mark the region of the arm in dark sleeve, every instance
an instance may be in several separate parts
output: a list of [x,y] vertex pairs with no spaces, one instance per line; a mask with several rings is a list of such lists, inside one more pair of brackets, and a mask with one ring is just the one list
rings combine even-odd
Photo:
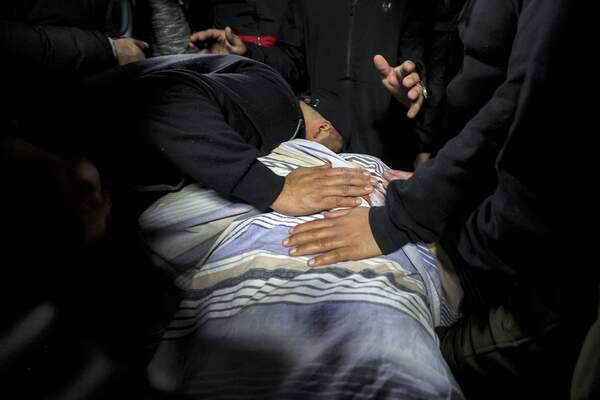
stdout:
[[474,118],[470,120],[458,136],[448,142],[435,158],[421,165],[409,181],[392,183],[388,189],[386,206],[372,209],[370,213],[370,225],[378,244],[385,254],[407,243],[419,240],[430,242],[438,240],[454,216],[471,211],[492,192],[482,193],[482,187],[490,186],[489,179],[494,177],[494,168],[497,156],[507,136],[515,115],[517,100],[522,91],[528,89],[521,87],[534,51],[533,47],[539,44],[540,21],[535,16],[543,8],[552,6],[541,0],[532,0],[521,11],[509,61],[506,80],[498,87],[493,96]]
[[440,146],[441,142],[440,132],[443,116],[446,87],[451,78],[456,72],[453,68],[452,59],[455,45],[453,28],[455,24],[455,13],[449,16],[444,14],[438,17],[436,16],[427,27],[425,55],[425,74],[422,79],[427,85],[428,97],[424,102],[415,126],[417,134],[417,144],[419,152],[432,152],[435,146]]
[[282,75],[295,90],[303,90],[307,85],[307,76],[304,43],[304,39],[301,18],[295,1],[290,1],[289,5],[280,28],[277,42],[274,46],[268,47],[263,47],[246,43],[247,52],[243,55],[266,64],[272,67]]
[[426,38],[426,16],[432,9],[430,0],[424,0],[422,1],[411,1],[407,7],[407,15],[405,28],[402,33],[399,41],[398,56],[397,61],[399,65],[408,60],[414,62],[417,66],[418,72],[423,76],[425,72],[424,54]]
[[[427,14],[433,11],[430,0],[412,1],[407,7],[407,15],[406,26],[400,38],[398,52],[397,66],[408,60],[417,64],[417,70],[420,75],[422,80],[426,81],[427,70],[426,72],[425,53],[427,22]],[[417,140],[418,151],[429,151],[432,142],[430,132],[426,129],[425,120],[423,116],[424,110],[418,115],[416,122]]]
[[71,27],[38,25],[9,21],[0,20],[0,48],[2,52],[4,68],[17,72],[21,69],[43,71],[62,74],[69,76],[84,76],[115,66],[116,62],[111,45],[106,35],[100,32]]
[[150,80],[144,83],[152,85],[150,98],[146,98],[150,105],[144,109],[139,117],[141,133],[155,150],[166,160],[184,174],[226,196],[244,201],[261,210],[267,210],[277,197],[283,188],[284,178],[278,176],[256,159],[261,155],[257,149],[243,140],[241,136],[228,125],[220,108],[197,90],[186,85]]

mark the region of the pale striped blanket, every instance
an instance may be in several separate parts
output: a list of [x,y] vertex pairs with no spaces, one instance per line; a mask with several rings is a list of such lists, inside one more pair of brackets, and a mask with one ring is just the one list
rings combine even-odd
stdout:
[[[453,318],[444,301],[436,262],[425,244],[408,245],[390,255],[309,269],[306,257],[290,257],[281,243],[291,226],[323,216],[289,217],[274,212],[261,214],[248,205],[228,202],[211,191],[195,185],[164,197],[148,209],[139,219],[143,233],[158,262],[175,273],[177,284],[186,291],[185,297],[165,332],[149,368],[150,381],[158,388],[199,398],[244,398],[249,399],[326,398],[455,399],[462,395],[439,351],[434,327],[451,323]],[[327,159],[335,166],[358,166],[368,169],[380,182],[386,166],[374,157],[352,154],[337,155],[312,141],[294,140],[283,144],[261,161],[279,175],[285,175],[296,167],[321,165]],[[381,187],[370,199],[375,206],[386,201]]]

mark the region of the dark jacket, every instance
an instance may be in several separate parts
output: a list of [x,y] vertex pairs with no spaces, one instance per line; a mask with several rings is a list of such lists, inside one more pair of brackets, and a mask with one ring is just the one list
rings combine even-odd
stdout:
[[190,0],[182,3],[176,0],[149,0],[152,37],[152,54],[156,56],[188,53],[194,51],[189,48],[190,33],[212,27],[223,29],[228,26],[245,41],[253,41],[265,46],[272,45],[276,40],[280,23],[287,4],[287,0],[235,0],[204,2]]
[[7,0],[0,3],[0,48],[2,52],[3,68],[18,72],[24,68],[27,72],[39,72],[48,71],[67,76],[84,76],[116,65],[116,61],[106,33],[108,4],[111,0],[99,0],[84,2],[77,1],[61,2],[42,0],[31,0],[15,1]]
[[[389,188],[386,207],[371,209],[370,224],[376,240],[383,252],[387,253],[409,242],[420,240],[431,242],[442,239],[460,269],[513,278],[527,276],[538,282],[544,278],[562,279],[566,277],[549,271],[574,254],[560,248],[584,212],[585,187],[574,184],[567,189],[560,183],[575,179],[556,171],[559,161],[575,166],[576,140],[567,140],[554,132],[579,132],[576,104],[569,104],[569,85],[561,85],[564,72],[568,70],[571,41],[566,24],[571,21],[567,1],[522,0],[502,1],[471,1],[460,25],[460,34],[466,51],[461,71],[450,84],[447,91],[448,111],[445,128],[451,139],[435,158],[419,167],[410,181],[392,183]],[[586,168],[578,168],[578,177],[586,173]],[[583,203],[572,208],[573,200]]]
[[422,62],[422,16],[416,9],[421,3],[403,0],[296,0],[290,1],[277,46],[267,48],[249,46],[246,55],[274,67],[299,91],[309,89],[324,88],[339,94],[351,106],[353,121],[352,133],[346,150],[371,154],[393,160],[401,148],[392,145],[401,135],[398,120],[405,112],[400,111],[393,115],[391,96],[382,85],[379,75],[373,64],[373,57],[377,54],[382,54],[393,64],[409,59]]
[[441,129],[443,121],[446,88],[451,79],[456,75],[462,61],[463,49],[457,31],[458,18],[466,0],[435,0],[427,16],[426,31],[426,39],[424,57],[426,71],[422,78],[426,83],[428,96],[420,112],[420,117],[417,121],[416,128],[418,138],[417,143],[418,151],[434,153],[449,139],[443,134]]
[[131,185],[158,188],[176,186],[183,176],[201,183],[228,197],[246,202],[262,210],[267,210],[283,189],[284,178],[275,174],[256,159],[300,132],[302,116],[296,97],[287,83],[270,67],[242,57],[211,55],[179,55],[154,58],[124,66],[96,77],[88,83],[88,90],[107,89],[105,83],[109,83],[108,97],[102,97],[102,103],[112,105],[109,116],[118,115],[110,120],[127,122],[105,129],[98,133],[96,150],[104,160],[98,161],[101,166],[113,171],[107,174]]
[[228,26],[232,28],[235,33],[239,35],[272,36],[277,36],[279,32],[281,22],[287,6],[287,0],[240,0],[234,1],[228,0],[212,0],[214,12],[214,27],[222,29]]
[[[52,119],[55,111],[50,108],[57,108],[78,81],[82,78],[116,65],[117,61],[105,30],[107,13],[109,0],[80,1],[18,0],[7,0],[0,2],[0,52],[2,59],[0,63],[0,86],[5,105],[0,112],[0,119],[21,120],[21,124],[32,125],[31,116],[33,112],[39,120]],[[25,129],[36,135],[45,128],[37,126]],[[52,136],[47,132],[41,136]]]

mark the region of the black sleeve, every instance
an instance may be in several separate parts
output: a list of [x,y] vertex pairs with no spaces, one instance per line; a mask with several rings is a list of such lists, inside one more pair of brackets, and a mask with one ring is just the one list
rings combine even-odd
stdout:
[[[427,27],[426,22],[426,15],[433,10],[429,0],[410,1],[407,10],[407,15],[406,27],[401,36],[399,44],[397,65],[401,65],[405,61],[409,60],[415,63],[419,74],[424,82],[427,74],[426,68],[425,57],[426,31]],[[430,136],[427,131],[418,128],[423,124],[423,112],[422,110],[416,120],[417,132],[417,147],[419,151],[425,151],[430,147],[431,141]]]
[[257,149],[243,140],[241,136],[228,125],[220,107],[197,90],[186,85],[146,78],[144,92],[146,97],[144,101],[151,105],[142,109],[138,119],[140,123],[139,130],[143,140],[147,140],[155,151],[184,174],[226,196],[244,201],[261,210],[268,210],[283,188],[284,178],[276,175],[256,159],[261,155]]
[[416,122],[416,129],[418,140],[417,144],[419,152],[426,152],[433,153],[443,145],[444,138],[440,132],[442,126],[446,88],[449,82],[459,69],[463,51],[457,28],[458,19],[462,6],[462,0],[451,0],[432,7],[426,26],[425,56],[425,73],[422,78],[426,85],[428,92],[428,98],[424,103],[420,112],[420,117]]
[[69,76],[82,77],[115,66],[116,62],[111,45],[106,35],[101,32],[81,29],[76,27],[37,25],[19,22],[0,20],[0,48],[2,52],[3,68],[9,71],[18,72],[23,69],[27,71],[33,70],[64,74]]
[[435,158],[420,166],[410,180],[402,182],[393,182],[388,188],[386,206],[370,209],[370,225],[377,242],[384,253],[388,253],[410,242],[420,241],[431,242],[438,240],[454,217],[459,214],[471,212],[487,196],[494,193],[481,188],[489,187],[490,172],[494,173],[496,159],[506,139],[517,112],[516,107],[518,99],[528,89],[522,86],[536,45],[540,46],[540,22],[535,18],[536,12],[545,7],[543,0],[532,0],[521,11],[509,61],[506,79],[497,89],[493,96],[474,118],[470,120],[458,136],[448,142]]
[[304,43],[304,36],[301,16],[298,7],[297,2],[292,0],[289,5],[280,28],[277,42],[274,46],[268,47],[263,47],[246,43],[247,49],[245,56],[264,63],[272,67],[280,73],[296,91],[304,89],[307,85],[307,76]]
[[407,60],[413,61],[417,66],[418,71],[421,75],[425,75],[425,67],[424,56],[426,28],[426,16],[431,10],[430,0],[422,0],[420,1],[411,1],[407,7],[407,12],[406,25],[400,37],[398,53],[398,65]]

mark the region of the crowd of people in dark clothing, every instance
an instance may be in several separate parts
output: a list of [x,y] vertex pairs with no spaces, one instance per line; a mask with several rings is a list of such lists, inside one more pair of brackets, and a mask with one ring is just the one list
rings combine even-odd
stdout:
[[[581,225],[594,216],[588,188],[593,180],[582,136],[593,127],[593,112],[577,101],[575,70],[583,68],[589,57],[581,45],[586,25],[575,17],[587,7],[565,0],[91,0],[85,1],[5,0],[0,3],[0,90],[4,99],[0,114],[0,167],[4,236],[2,250],[0,365],[3,397],[30,398],[167,398],[149,384],[144,371],[154,344],[179,295],[167,276],[151,264],[136,234],[136,217],[156,198],[197,180],[224,196],[288,215],[305,215],[338,207],[349,207],[292,229],[285,244],[294,256],[318,254],[308,263],[315,266],[387,254],[410,242],[438,243],[454,266],[464,293],[459,322],[439,333],[442,353],[468,399],[513,398],[591,399],[600,397],[599,273],[590,258]],[[385,207],[354,208],[377,184],[361,171],[337,168],[299,168],[284,179],[256,160],[293,137],[314,140],[334,150],[374,155],[390,166]]]

